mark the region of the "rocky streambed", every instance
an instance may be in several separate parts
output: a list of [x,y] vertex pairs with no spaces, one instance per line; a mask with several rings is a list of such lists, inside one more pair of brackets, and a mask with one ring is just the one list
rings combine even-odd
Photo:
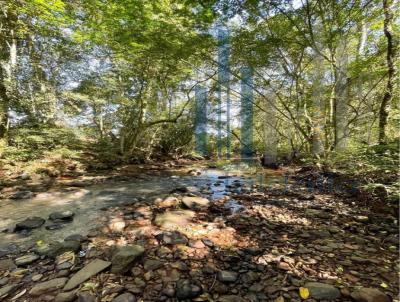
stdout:
[[[271,182],[258,183],[252,176],[229,173],[215,169],[196,169],[189,170],[189,175],[153,175],[87,187],[74,187],[62,193],[55,192],[54,199],[17,201],[27,203],[28,209],[19,211],[18,220],[7,214],[7,201],[0,211],[7,222],[3,221],[0,250],[0,296],[6,301],[274,301],[360,301],[375,302],[396,300],[398,293],[398,230],[396,218],[378,215],[358,206],[347,197],[309,192],[306,188],[282,186],[282,175],[270,174]],[[27,230],[26,224],[37,227]]]

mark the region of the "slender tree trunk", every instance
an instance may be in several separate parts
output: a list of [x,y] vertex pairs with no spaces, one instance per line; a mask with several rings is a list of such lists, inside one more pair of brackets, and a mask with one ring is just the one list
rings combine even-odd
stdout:
[[347,127],[348,107],[348,96],[347,89],[348,91],[347,74],[347,66],[348,62],[346,41],[343,37],[339,43],[337,51],[337,67],[336,74],[335,97],[335,119],[334,124],[335,128],[334,139],[334,146],[337,151],[343,151],[347,147],[348,131]]
[[275,97],[272,93],[269,101],[265,101],[265,148],[263,164],[267,167],[273,168],[277,167],[277,148],[278,140],[276,128],[276,112],[275,107],[276,101]]
[[323,83],[324,70],[323,59],[319,54],[316,54],[313,79],[312,98],[313,104],[312,127],[312,149],[313,155],[317,157],[321,156],[324,152],[324,144],[323,140],[324,134],[324,114],[325,108],[323,98],[324,98]]
[[384,144],[386,140],[386,129],[388,118],[388,112],[389,108],[393,95],[393,81],[395,74],[395,67],[394,63],[395,51],[395,45],[394,36],[392,30],[392,26],[393,14],[391,8],[393,1],[391,0],[383,0],[384,18],[384,33],[386,37],[387,41],[387,51],[386,58],[388,70],[388,77],[385,92],[380,106],[379,115],[379,127],[378,140],[379,144]]

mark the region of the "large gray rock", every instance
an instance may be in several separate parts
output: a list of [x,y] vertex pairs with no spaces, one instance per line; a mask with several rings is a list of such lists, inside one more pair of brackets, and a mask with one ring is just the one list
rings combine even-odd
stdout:
[[44,294],[48,292],[51,292],[61,288],[64,286],[68,279],[69,278],[55,278],[57,279],[52,279],[48,281],[42,282],[35,285],[29,292],[30,295],[34,296],[38,296]]
[[32,253],[22,256],[15,259],[15,264],[18,266],[22,266],[30,264],[39,259],[39,256],[33,253]]
[[135,296],[130,293],[124,293],[120,295],[119,295],[111,301],[114,302],[134,302],[136,301]]
[[179,300],[192,299],[198,297],[203,292],[202,288],[200,284],[192,280],[184,279],[180,279],[182,280],[178,280],[176,288],[176,295]]
[[160,214],[157,215],[154,221],[155,225],[167,230],[173,230],[177,228],[177,227],[181,227],[189,224],[191,221],[195,216],[195,212],[188,210],[179,210],[175,211],[170,211]]
[[372,288],[361,288],[351,293],[351,296],[355,301],[360,302],[390,302],[390,298],[385,294],[380,291],[380,290]]
[[318,282],[309,282],[304,285],[309,291],[311,297],[316,299],[323,300],[333,300],[338,299],[341,295],[339,289],[329,284],[322,283]]
[[99,273],[107,268],[111,265],[111,262],[104,261],[100,259],[95,259],[88,264],[70,278],[63,290],[66,291],[71,290],[77,286],[84,282],[93,276]]
[[182,202],[187,208],[191,209],[195,209],[208,206],[209,202],[210,201],[206,198],[200,197],[193,197],[185,196],[184,198],[183,196]]
[[128,271],[131,267],[132,264],[135,259],[141,256],[144,252],[145,251],[143,247],[139,245],[129,245],[131,246],[126,246],[120,247],[115,255],[113,256],[112,261],[112,265],[111,272],[114,273],[124,273]]
[[45,221],[43,218],[39,217],[30,217],[16,224],[15,231],[19,232],[17,231],[29,230],[41,227],[45,222]]

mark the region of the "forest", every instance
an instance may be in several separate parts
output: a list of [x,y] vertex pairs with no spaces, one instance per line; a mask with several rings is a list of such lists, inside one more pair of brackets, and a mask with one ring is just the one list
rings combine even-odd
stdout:
[[147,301],[274,301],[340,301],[381,302],[399,301],[399,179],[400,117],[399,98],[400,2],[396,0],[0,0],[0,301],[105,301],[124,302]]

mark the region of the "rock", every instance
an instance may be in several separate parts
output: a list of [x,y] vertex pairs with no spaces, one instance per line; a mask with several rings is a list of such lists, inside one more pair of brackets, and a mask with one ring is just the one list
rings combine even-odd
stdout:
[[204,243],[200,240],[190,240],[188,245],[193,248],[200,249],[202,249],[206,247]]
[[51,258],[56,258],[57,256],[70,251],[74,252],[78,252],[80,248],[80,243],[76,241],[65,241],[63,242],[53,242],[49,244],[43,246],[36,249],[36,251],[38,254],[47,256]]
[[196,214],[192,211],[188,210],[178,210],[176,211],[171,211],[160,214],[157,215],[154,221],[155,225],[156,225],[165,229],[176,229],[177,226],[184,226],[188,224]]
[[16,224],[15,230],[16,232],[25,230],[29,230],[41,227],[45,222],[46,221],[42,218],[38,217],[29,217],[23,221]]
[[369,217],[367,216],[358,215],[353,218],[358,222],[360,222],[364,223],[369,221]]
[[173,245],[178,244],[182,244],[186,245],[188,243],[188,239],[182,234],[178,232],[167,232],[162,234],[162,240],[164,244]]
[[48,281],[42,282],[35,285],[29,292],[30,295],[35,296],[39,296],[46,293],[54,291],[63,287],[67,281],[69,279],[67,278],[55,278],[57,279],[52,279]]
[[0,257],[4,257],[5,256],[19,253],[19,248],[16,244],[10,243],[9,244],[3,245],[0,246]]
[[156,201],[156,205],[161,208],[177,206],[179,204],[179,200],[176,197],[170,196],[162,200]]
[[124,293],[120,295],[113,299],[112,302],[134,302],[136,301],[135,296],[134,296],[130,293]]
[[75,301],[77,292],[78,291],[74,290],[72,291],[64,292],[57,294],[54,301],[57,302],[70,302]]
[[100,259],[95,259],[88,264],[70,278],[63,290],[66,291],[70,290],[74,288],[87,280],[93,276],[99,273],[107,268],[111,265],[111,262],[104,261]]
[[96,302],[97,300],[95,296],[88,292],[82,292],[78,294],[78,297],[77,302]]
[[234,282],[236,281],[238,277],[238,273],[230,271],[226,271],[222,270],[224,271],[219,271],[217,277],[219,281],[224,282]]
[[176,297],[181,300],[188,299],[192,299],[198,297],[202,292],[203,291],[201,285],[196,282],[192,280],[186,279],[180,279],[182,280],[178,280],[176,287]]
[[380,291],[380,290],[372,288],[361,288],[351,293],[351,296],[355,301],[360,302],[390,302],[390,298],[385,294]]
[[87,237],[80,234],[75,234],[71,235],[65,238],[64,241],[76,241],[81,243],[87,241],[88,239]]
[[2,296],[6,297],[5,296],[11,293],[16,289],[17,289],[18,285],[14,284],[10,284],[12,285],[7,285],[1,288],[0,289],[0,301]]
[[33,275],[31,278],[32,281],[36,282],[42,279],[43,275],[44,274],[35,274],[37,275]]
[[31,253],[26,255],[25,255],[15,259],[15,264],[18,266],[22,266],[30,264],[35,261],[39,259],[39,256],[33,253]]
[[72,221],[75,214],[71,211],[67,210],[68,211],[58,212],[54,212],[49,215],[49,219],[53,221]]
[[4,260],[0,260],[0,271],[10,271],[17,267],[16,266],[12,260],[13,259],[2,259]]
[[327,212],[323,211],[314,209],[306,209],[305,211],[305,215],[309,217],[315,217],[325,219],[329,218],[332,216]]
[[11,195],[10,198],[11,199],[17,200],[18,199],[28,199],[33,197],[34,195],[34,193],[30,191],[21,191],[17,192]]
[[3,277],[5,278],[0,278],[0,286],[4,286],[5,285],[9,282],[9,278]]
[[338,299],[341,295],[340,290],[335,287],[329,284],[322,283],[316,282],[309,282],[304,285],[309,291],[311,297],[316,299],[323,300],[333,300]]
[[155,270],[162,267],[164,264],[164,262],[158,260],[148,259],[150,260],[146,260],[144,264],[144,269],[148,271]]
[[112,261],[112,265],[111,272],[115,274],[116,273],[124,273],[128,271],[131,267],[131,265],[136,258],[141,256],[144,252],[144,248],[142,246],[138,245],[129,245],[131,246],[126,246],[120,247],[117,253],[113,256]]
[[123,218],[118,217],[111,219],[111,220],[108,225],[108,226],[111,232],[115,233],[119,233],[123,232],[123,231],[126,226],[126,224]]
[[234,295],[222,295],[224,296],[219,297],[217,301],[218,302],[244,302],[247,301],[242,298],[242,297]]
[[187,208],[191,209],[195,209],[208,206],[209,202],[210,201],[206,198],[200,197],[193,197],[185,196],[184,198],[183,196],[182,202]]
[[57,230],[62,228],[66,225],[59,223],[54,223],[56,224],[51,224],[44,227],[48,230]]

